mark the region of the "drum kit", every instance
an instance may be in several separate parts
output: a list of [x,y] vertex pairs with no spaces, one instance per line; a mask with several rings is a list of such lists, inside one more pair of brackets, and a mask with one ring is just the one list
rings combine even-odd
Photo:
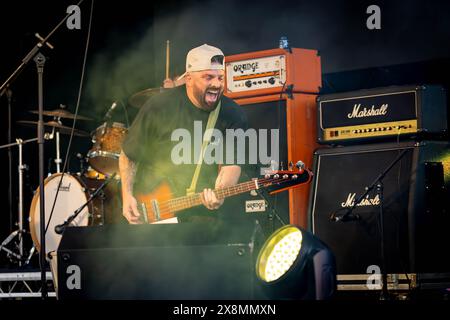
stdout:
[[[73,114],[60,104],[60,108],[52,110],[44,110],[43,115],[54,119],[43,123],[48,132],[44,136],[47,141],[54,140],[56,149],[56,173],[50,173],[44,182],[46,225],[46,256],[57,249],[62,236],[55,232],[55,227],[65,222],[71,214],[84,205],[89,202],[70,224],[72,226],[81,226],[100,225],[118,222],[117,216],[105,214],[108,210],[116,210],[121,207],[118,170],[118,162],[122,143],[128,131],[124,123],[107,121],[98,126],[92,133],[66,126],[61,122],[65,119],[72,120],[93,121],[89,117]],[[28,166],[22,161],[22,148],[24,144],[37,141],[37,138],[26,140],[17,139],[16,143],[0,146],[0,149],[19,146],[19,188],[18,229],[11,233],[0,245],[0,251],[5,251],[10,260],[17,263],[21,266],[29,264],[32,257],[36,250],[40,251],[40,208],[39,189],[38,187],[32,199],[28,217],[30,232],[33,244],[29,252],[24,251],[23,235],[27,233],[24,228],[23,195],[23,175]],[[82,138],[91,137],[92,145],[85,158],[79,154],[80,164],[80,171],[74,174],[60,171],[62,162],[61,156],[60,134],[77,136]],[[151,88],[139,92],[131,96],[127,103],[132,107],[139,108],[153,95],[162,91],[162,88]],[[18,124],[30,127],[37,127],[38,121],[20,120]],[[99,188],[103,189],[95,199],[88,199]],[[16,248],[8,248],[8,244],[12,242],[17,236]],[[109,184],[107,189],[105,181],[112,177],[116,184]],[[37,110],[30,113],[37,114]]]

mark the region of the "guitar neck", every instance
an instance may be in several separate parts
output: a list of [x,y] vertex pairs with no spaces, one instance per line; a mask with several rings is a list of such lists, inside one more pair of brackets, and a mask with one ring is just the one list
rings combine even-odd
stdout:
[[[160,203],[160,206],[164,208],[169,208],[170,212],[175,212],[194,207],[202,204],[201,197],[201,193],[197,193],[189,196],[185,196],[173,199]],[[218,199],[222,199],[254,190],[259,188],[258,180],[253,180],[228,187],[216,189],[213,191]]]

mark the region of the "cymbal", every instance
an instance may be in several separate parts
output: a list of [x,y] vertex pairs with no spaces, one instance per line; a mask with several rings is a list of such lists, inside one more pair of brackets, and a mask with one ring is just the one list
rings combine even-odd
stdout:
[[[54,128],[58,129],[60,133],[65,134],[70,134],[72,130],[72,128],[67,126],[62,125],[55,121],[51,121],[44,123],[45,128],[46,127]],[[21,121],[17,121],[17,123],[28,126],[37,126],[39,122],[35,121],[19,120]],[[74,129],[74,135],[76,136],[85,137],[89,137],[89,134],[86,132],[78,129]]]
[[149,98],[153,96],[162,92],[166,91],[167,89],[161,87],[159,88],[149,88],[141,91],[134,94],[129,98],[128,103],[133,107],[138,108],[142,107]]
[[[71,113],[71,112],[64,109],[56,109],[54,110],[45,110],[43,111],[43,115],[69,119],[73,119],[75,118],[75,114]],[[94,119],[92,119],[84,116],[78,115],[77,116],[77,120],[86,120],[90,121]],[[32,110],[34,111],[30,111],[30,113],[37,114],[40,112],[36,110]]]

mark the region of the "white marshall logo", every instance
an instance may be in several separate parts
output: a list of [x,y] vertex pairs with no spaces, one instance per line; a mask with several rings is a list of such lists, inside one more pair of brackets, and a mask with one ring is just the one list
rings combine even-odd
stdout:
[[[380,200],[378,195],[377,195],[373,198],[369,198],[369,196],[368,196],[360,202],[357,206],[375,206],[380,204]],[[355,204],[356,193],[349,193],[348,197],[346,201],[341,203],[342,208],[351,207]]]
[[370,109],[369,109],[365,107],[361,110],[360,111],[361,105],[362,104],[354,104],[353,110],[352,113],[348,113],[347,117],[350,119],[353,118],[360,118],[378,116],[382,116],[387,114],[388,110],[388,104],[382,104],[380,108],[375,108],[374,104]]

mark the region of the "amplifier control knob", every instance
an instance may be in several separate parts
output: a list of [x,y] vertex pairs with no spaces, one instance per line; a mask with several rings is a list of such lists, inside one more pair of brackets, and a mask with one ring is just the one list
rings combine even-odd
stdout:
[[252,86],[252,82],[249,80],[245,82],[245,85],[250,88]]
[[268,79],[268,82],[273,85],[274,83],[275,85],[275,79],[272,77]]

